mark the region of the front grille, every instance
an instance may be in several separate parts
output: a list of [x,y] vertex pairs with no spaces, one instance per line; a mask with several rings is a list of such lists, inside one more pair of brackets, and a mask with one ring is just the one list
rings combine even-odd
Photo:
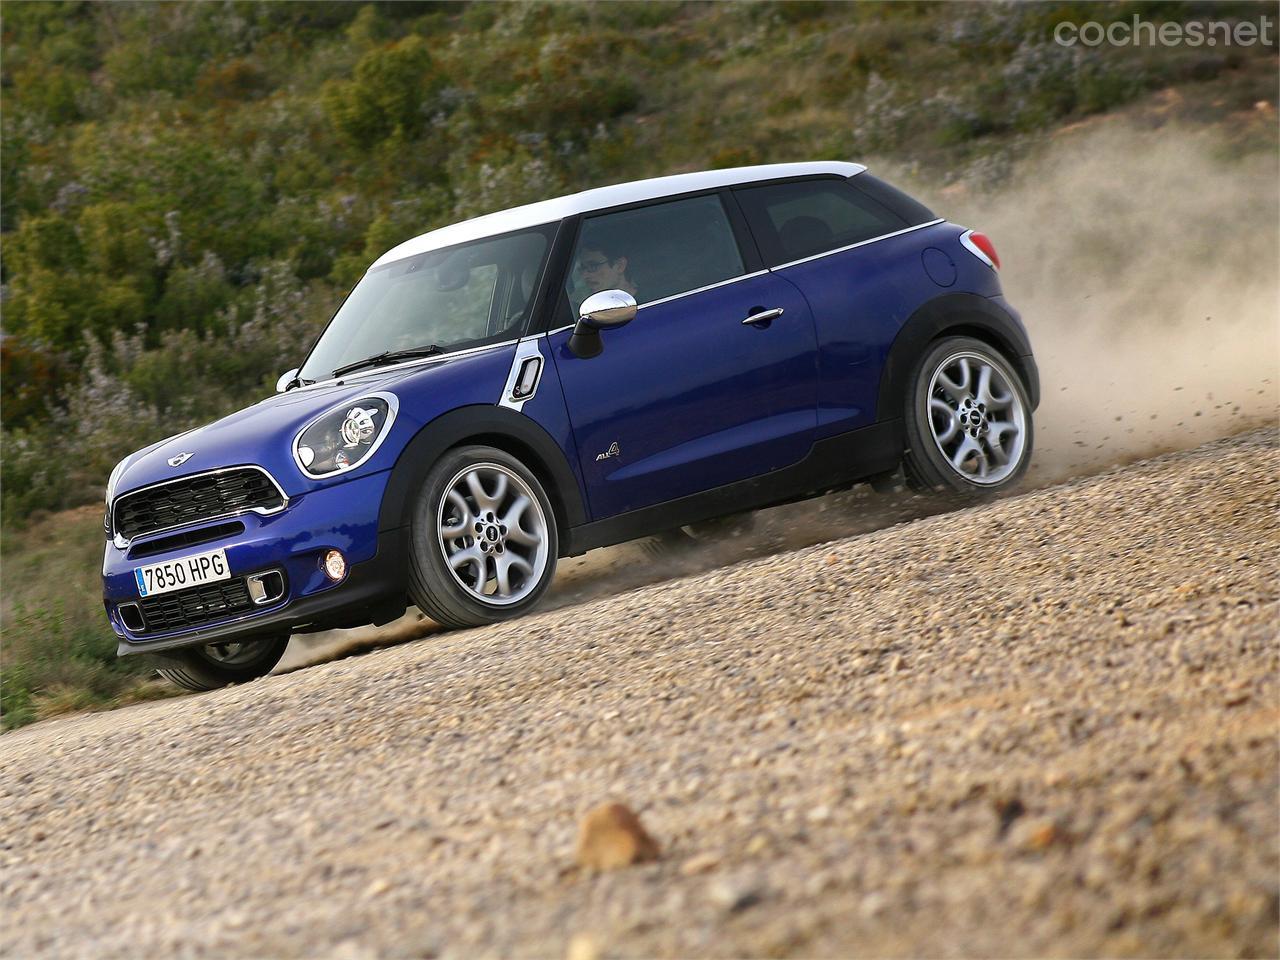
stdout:
[[141,535],[183,525],[232,515],[252,509],[274,510],[285,504],[283,496],[267,474],[259,468],[243,467],[190,476],[156,485],[123,495],[116,500],[113,512],[115,532],[129,540]]
[[146,633],[163,632],[197,626],[254,608],[244,578],[194,587],[137,601],[142,613]]

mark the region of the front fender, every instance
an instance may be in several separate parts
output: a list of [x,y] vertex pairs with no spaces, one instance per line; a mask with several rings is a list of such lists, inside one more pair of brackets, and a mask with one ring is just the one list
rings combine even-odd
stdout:
[[500,447],[517,456],[539,477],[551,501],[561,530],[565,531],[586,521],[586,513],[578,482],[559,445],[542,427],[525,415],[495,404],[475,404],[452,410],[428,422],[403,449],[394,467],[383,498],[379,521],[379,530],[393,530],[410,524],[414,498],[430,469],[447,450],[466,442],[483,443]]

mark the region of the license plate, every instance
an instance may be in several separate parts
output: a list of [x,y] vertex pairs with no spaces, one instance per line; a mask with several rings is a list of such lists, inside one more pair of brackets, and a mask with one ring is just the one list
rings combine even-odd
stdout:
[[230,579],[231,575],[224,549],[213,551],[166,562],[143,566],[134,570],[140,597],[154,596],[194,586]]

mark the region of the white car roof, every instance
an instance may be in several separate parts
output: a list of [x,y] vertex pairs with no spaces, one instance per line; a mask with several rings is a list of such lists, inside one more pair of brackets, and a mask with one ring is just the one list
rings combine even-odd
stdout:
[[434,230],[400,244],[382,255],[372,266],[377,266],[434,249],[558,221],[570,216],[629,203],[750,182],[811,175],[830,174],[847,177],[863,172],[866,167],[856,163],[832,161],[761,165],[681,174],[611,185],[496,212]]

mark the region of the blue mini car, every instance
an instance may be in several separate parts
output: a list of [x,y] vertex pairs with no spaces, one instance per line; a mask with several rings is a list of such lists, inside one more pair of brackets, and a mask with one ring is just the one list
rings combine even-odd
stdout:
[[533,609],[550,585],[558,558],[776,503],[808,497],[901,471],[917,486],[977,495],[1015,484],[1029,464],[1040,385],[1026,330],[1000,290],[997,254],[986,236],[948,222],[855,163],[822,162],[760,166],[680,175],[596,189],[460,222],[401,244],[377,260],[351,292],[299,367],[281,376],[277,395],[202,428],[166,440],[126,457],[112,472],[107,489],[104,600],[122,654],[161,653],[164,676],[188,688],[205,689],[262,676],[277,663],[291,633],[390,622],[412,604],[447,627],[502,621]]

